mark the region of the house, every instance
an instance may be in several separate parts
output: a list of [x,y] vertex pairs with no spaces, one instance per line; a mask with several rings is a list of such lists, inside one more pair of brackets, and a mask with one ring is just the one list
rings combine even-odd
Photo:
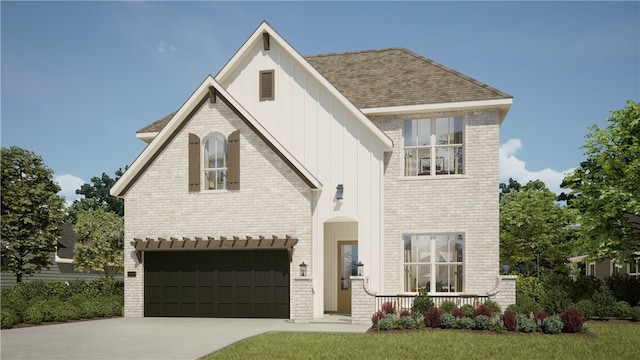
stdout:
[[[56,248],[56,252],[50,254],[51,262],[51,266],[45,268],[40,272],[24,276],[22,281],[32,281],[36,280],[49,281],[69,281],[77,279],[82,279],[86,281],[91,281],[102,276],[98,273],[94,272],[86,273],[75,271],[74,264],[74,248],[76,240],[76,236],[71,224],[65,223],[59,227],[61,235]],[[15,274],[8,272],[1,272],[1,287],[11,287],[17,284]],[[116,279],[122,280],[122,274],[117,274]]]
[[266,22],[262,23],[215,77],[208,76],[177,111],[140,130],[136,136],[149,143],[110,192],[125,199],[125,316],[276,317],[305,323],[328,312],[351,313],[353,323],[367,323],[375,310],[375,294],[407,295],[426,288],[432,293],[459,298],[476,295],[489,296],[504,306],[515,302],[515,278],[499,276],[499,129],[513,101],[511,96],[415,53],[399,48],[303,57]]
[[579,275],[593,276],[601,280],[614,275],[627,275],[638,278],[640,277],[640,258],[634,258],[629,262],[616,264],[616,260],[604,258],[595,259],[591,258],[586,255],[579,255],[568,259],[579,271]]

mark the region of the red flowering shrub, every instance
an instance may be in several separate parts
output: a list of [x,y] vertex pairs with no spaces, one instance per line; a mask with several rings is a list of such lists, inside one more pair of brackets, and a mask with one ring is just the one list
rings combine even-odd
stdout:
[[549,315],[546,311],[542,310],[540,311],[538,311],[534,316],[534,321],[536,325],[537,326],[541,326],[543,321],[548,317],[549,317]]
[[377,326],[379,320],[383,319],[385,316],[385,314],[381,311],[377,311],[377,312],[373,314],[371,319],[373,326]]
[[466,314],[464,310],[460,308],[454,308],[451,312],[450,314],[456,318],[457,320],[466,316]]
[[401,316],[399,317],[411,317],[412,315],[411,311],[406,309],[405,309],[401,311],[399,315]]
[[393,314],[397,311],[396,310],[392,302],[386,302],[382,304],[381,310],[385,315],[388,314]]
[[581,311],[576,307],[568,307],[562,312],[560,316],[564,326],[562,330],[564,332],[571,333],[575,333],[580,332],[583,327],[585,320],[585,318]]
[[503,324],[505,328],[510,331],[515,331],[517,328],[517,319],[516,315],[513,311],[507,310],[502,315]]
[[436,328],[441,326],[441,318],[442,312],[439,308],[435,307],[431,307],[433,308],[429,308],[425,314],[424,322],[427,327],[431,327]]
[[479,304],[473,311],[473,316],[474,318],[480,315],[485,315],[491,318],[492,317],[492,313],[489,307],[483,304]]

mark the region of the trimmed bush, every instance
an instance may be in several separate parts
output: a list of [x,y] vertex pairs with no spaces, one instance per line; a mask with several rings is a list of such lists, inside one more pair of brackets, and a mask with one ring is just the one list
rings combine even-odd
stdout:
[[457,307],[455,303],[452,301],[443,301],[440,305],[439,307],[442,312],[445,313],[451,313],[451,311]]
[[434,306],[432,299],[428,295],[427,290],[421,289],[418,296],[414,300],[411,310],[415,317],[418,314],[424,315],[427,311]]
[[428,309],[426,313],[425,312],[425,317],[424,321],[426,326],[435,328],[441,326],[441,320],[442,312],[439,308],[435,307],[431,307],[433,308]]
[[564,325],[559,315],[556,314],[545,318],[542,322],[541,328],[544,333],[549,334],[556,334],[560,333],[563,329]]
[[581,276],[575,281],[571,287],[571,296],[574,302],[579,302],[582,300],[587,300],[591,299],[592,295],[598,290],[601,284],[600,280],[593,276]]
[[548,288],[542,297],[541,303],[540,304],[544,310],[545,310],[550,314],[557,314],[561,313],[564,309],[572,304],[572,300],[568,292],[566,292],[563,288],[557,287]]
[[595,306],[592,300],[588,299],[584,299],[586,300],[580,300],[576,305],[577,308],[583,313],[586,318],[592,318],[595,314]]
[[578,307],[569,307],[564,310],[560,316],[562,321],[564,324],[562,331],[569,333],[575,333],[580,332],[584,325],[585,318],[581,312]]
[[527,295],[517,295],[516,300],[516,313],[521,314],[526,314],[526,315],[540,311],[542,309],[541,305],[532,298]]
[[505,328],[510,331],[514,331],[517,330],[517,320],[516,315],[513,311],[509,310],[505,310],[504,314],[502,316],[503,323]]
[[410,310],[405,309],[401,311],[399,315],[401,317],[412,316],[412,314]]
[[400,316],[398,320],[398,324],[400,328],[407,329],[411,329],[415,328],[417,324],[414,318],[410,316]]
[[487,300],[484,304],[485,305],[489,308],[492,314],[492,316],[500,315],[502,312],[502,310],[500,306],[497,302],[491,300]]
[[483,304],[479,304],[473,311],[473,317],[475,318],[480,315],[484,315],[490,317],[492,316],[492,312],[490,308],[487,305]]
[[640,279],[634,276],[630,276],[627,274],[618,274],[605,278],[604,282],[612,292],[615,298],[619,301],[625,301],[633,307],[639,303],[640,299]]
[[16,323],[18,322],[18,317],[13,309],[7,308],[2,308],[0,313],[1,318],[0,322],[1,324],[1,328],[5,329],[10,328]]
[[630,319],[633,321],[640,321],[640,304],[639,306],[633,307],[630,314]]
[[619,318],[626,319],[630,317],[630,315],[632,308],[626,301],[618,301],[616,304],[612,315]]
[[549,314],[545,311],[542,310],[542,311],[537,312],[534,317],[534,322],[536,325],[537,326],[541,326],[543,321],[548,317],[549,317]]
[[464,310],[460,308],[455,308],[449,313],[457,319],[459,319],[466,316],[466,314]]
[[534,332],[536,327],[534,321],[528,316],[521,314],[517,314],[518,331],[527,333],[532,332]]
[[457,323],[456,318],[453,314],[443,313],[441,317],[441,327],[444,329],[449,329],[457,327]]
[[394,321],[393,315],[389,315],[379,320],[378,325],[378,329],[384,331],[392,330]]
[[468,304],[464,304],[461,308],[464,312],[466,317],[473,317],[473,311],[474,309],[472,305]]
[[605,284],[601,284],[600,288],[594,293],[591,299],[594,305],[594,316],[599,317],[607,317],[614,316],[617,302],[613,294],[609,288]]
[[464,329],[473,329],[475,326],[475,322],[473,318],[469,317],[463,317],[458,320],[458,327]]
[[475,324],[475,329],[480,330],[487,330],[492,323],[491,317],[484,315],[480,314],[482,315],[479,315],[474,318]]
[[379,321],[385,317],[385,314],[381,311],[380,310],[373,314],[371,319],[372,323],[373,326],[377,326]]

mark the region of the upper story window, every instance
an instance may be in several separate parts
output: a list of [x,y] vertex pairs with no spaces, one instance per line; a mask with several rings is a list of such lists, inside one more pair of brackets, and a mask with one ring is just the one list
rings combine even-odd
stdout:
[[403,133],[404,139],[405,176],[429,176],[459,174],[463,174],[464,169],[463,144],[463,117],[437,117],[423,119],[405,120]]
[[215,133],[205,139],[203,147],[204,149],[204,165],[203,169],[204,173],[205,185],[205,190],[213,190],[226,189],[227,187],[228,168],[227,145],[227,139],[221,134]]
[[429,293],[437,292],[463,292],[463,261],[464,239],[463,234],[413,234],[403,236],[404,248],[404,271],[405,275],[404,288],[405,292],[415,292],[425,288]]

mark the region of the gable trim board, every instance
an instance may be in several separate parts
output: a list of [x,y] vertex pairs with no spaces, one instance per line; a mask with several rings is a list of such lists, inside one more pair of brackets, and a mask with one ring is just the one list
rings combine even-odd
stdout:
[[264,20],[250,37],[225,65],[214,78],[220,83],[224,83],[233,72],[234,69],[241,64],[241,60],[257,42],[262,42],[264,33],[268,33],[270,37],[270,44],[277,42],[286,52],[290,56],[309,74],[317,81],[351,113],[354,117],[358,119],[365,128],[372,132],[376,139],[382,143],[385,151],[393,151],[393,142],[390,137],[386,134],[367,118],[365,114],[348,99],[332,84],[323,76],[299,53]]
[[221,98],[230,109],[236,114],[290,167],[313,190],[322,190],[322,183],[307,169],[285,148],[255,119],[243,108],[233,98],[214,78],[209,75],[179,110],[175,114],[167,124],[143,151],[113,187],[110,192],[113,196],[123,197],[138,178],[163,150],[170,141],[195,114],[210,98],[210,86],[214,86],[216,95]]

